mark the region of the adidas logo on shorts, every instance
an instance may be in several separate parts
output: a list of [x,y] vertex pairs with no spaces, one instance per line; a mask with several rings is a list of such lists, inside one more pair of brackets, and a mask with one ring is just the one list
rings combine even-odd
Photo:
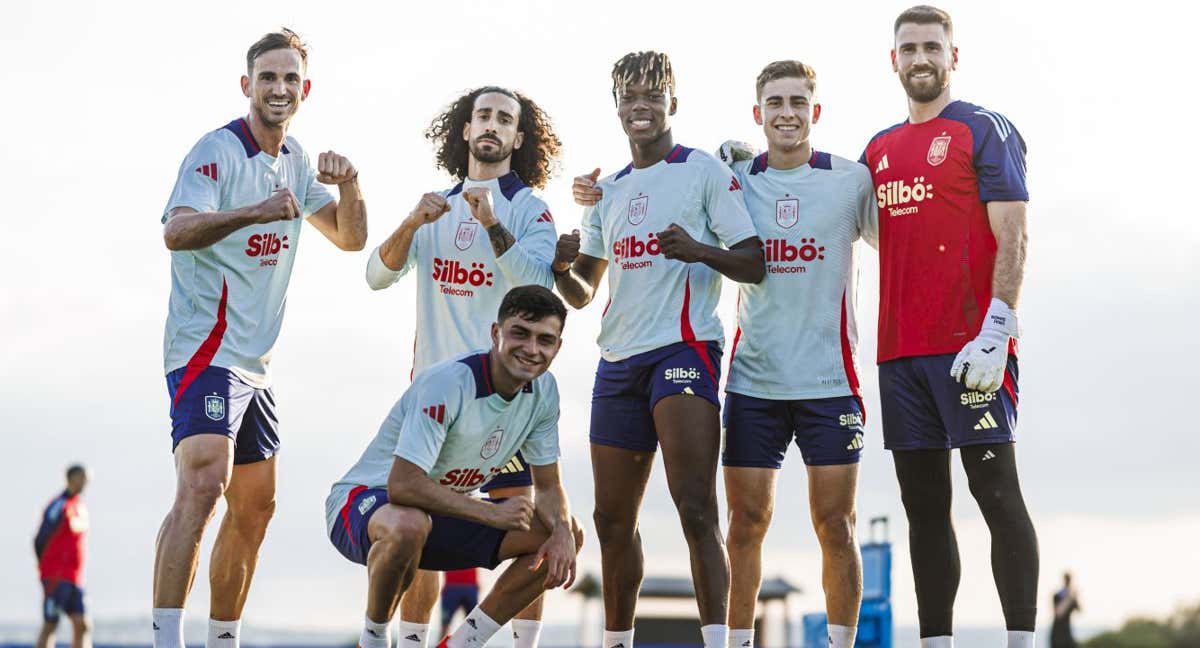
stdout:
[[992,415],[990,411],[984,415],[974,427],[974,430],[996,429],[1000,427]]
[[863,439],[862,434],[855,434],[855,435],[850,444],[846,448],[847,451],[861,450],[864,446],[864,442]]

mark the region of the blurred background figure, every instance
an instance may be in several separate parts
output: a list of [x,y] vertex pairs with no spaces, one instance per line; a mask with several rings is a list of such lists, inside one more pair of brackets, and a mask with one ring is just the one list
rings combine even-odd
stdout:
[[1063,585],[1053,596],[1054,619],[1051,634],[1051,648],[1076,648],[1077,644],[1074,638],[1071,626],[1071,614],[1081,610],[1076,589],[1072,582],[1072,576],[1070,572],[1065,572],[1063,576]]
[[444,573],[444,583],[441,594],[441,615],[442,626],[440,635],[447,634],[454,616],[460,608],[464,614],[469,614],[478,604],[479,585],[476,567],[462,570],[448,571]]
[[49,503],[43,512],[41,524],[34,541],[34,547],[38,562],[39,574],[44,590],[43,617],[44,621],[35,648],[51,648],[61,613],[66,613],[73,626],[72,648],[91,648],[90,624],[85,612],[83,585],[83,575],[88,517],[81,495],[88,481],[87,469],[77,464],[69,467],[66,473],[66,488]]

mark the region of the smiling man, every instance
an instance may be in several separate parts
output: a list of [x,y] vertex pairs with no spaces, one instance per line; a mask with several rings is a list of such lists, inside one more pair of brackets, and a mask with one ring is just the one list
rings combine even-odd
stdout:
[[[425,135],[437,145],[436,164],[460,182],[446,191],[426,193],[390,237],[370,255],[366,273],[368,285],[377,290],[389,287],[414,270],[417,291],[413,373],[418,374],[434,364],[489,344],[488,327],[503,296],[513,287],[530,284],[552,287],[551,265],[557,232],[547,204],[532,191],[546,185],[561,149],[548,115],[532,100],[518,92],[487,85],[464,94],[433,120]],[[406,592],[401,607],[400,631],[405,648],[421,648],[426,640],[431,612],[438,599],[438,574],[422,571]],[[519,452],[485,488],[495,498],[530,494],[531,476]],[[535,648],[540,632],[541,598],[512,622],[516,648]]]
[[1025,143],[1015,128],[1003,115],[951,97],[950,79],[959,62],[950,15],[934,7],[917,6],[903,12],[895,21],[891,63],[907,95],[908,119],[875,135],[860,160],[873,175],[880,220],[879,378],[884,444],[891,451],[906,513],[923,648],[952,647],[953,606],[960,578],[959,554],[951,516],[951,451],[957,448],[974,497],[990,530],[992,569],[1007,627],[1009,648],[1033,647],[1038,574],[1038,541],[1020,489],[1015,453],[1017,410],[1017,305],[1024,272],[1027,203]]
[[[276,456],[279,442],[269,363],[282,322],[287,290],[304,217],[343,251],[362,250],[366,239],[366,207],[358,187],[356,168],[344,157],[333,152],[321,153],[315,169],[295,139],[287,135],[288,125],[311,88],[306,76],[307,49],[296,33],[286,30],[268,34],[249,48],[241,89],[250,102],[249,113],[202,137],[185,159],[162,218],[164,242],[171,251],[172,283],[164,347],[177,484],[174,503],[159,532],[154,566],[153,621],[155,648],[183,648],[182,611],[195,574],[202,535],[222,495],[228,504],[212,554],[209,648],[237,648],[240,621],[261,544],[275,505]],[[320,183],[338,185],[340,200],[335,200]]]
[[[443,571],[480,567],[493,569],[503,560],[514,559],[485,599],[441,645],[450,648],[480,648],[506,623],[549,588],[571,585],[582,537],[569,512],[567,498],[560,481],[558,432],[559,400],[555,379],[546,371],[560,349],[566,310],[559,298],[543,286],[521,286],[506,293],[491,328],[491,350],[476,351],[442,362],[419,374],[395,406],[358,462],[334,485],[326,502],[328,533],[333,544],[347,559],[368,567],[368,600],[360,648],[390,648],[388,626],[402,595],[419,569]],[[536,498],[520,495],[488,502],[469,495],[499,475],[517,450],[521,450],[531,469]]]
[[590,304],[607,270],[609,301],[603,312],[598,342],[601,354],[593,391],[590,436],[595,488],[595,525],[601,547],[605,614],[604,648],[631,648],[636,604],[644,570],[637,519],[656,449],[661,445],[668,484],[689,550],[705,648],[726,648],[729,563],[720,529],[716,497],[716,473],[720,444],[718,383],[724,329],[715,312],[723,276],[748,284],[761,281],[765,272],[762,247],[742,201],[740,185],[725,165],[711,155],[674,143],[670,119],[676,113],[675,78],[667,55],[655,52],[635,52],[622,57],[612,68],[612,93],[633,160],[620,171],[597,182],[599,170],[575,180],[577,201],[591,205],[583,215],[582,230],[559,238],[554,265],[557,288],[575,309]]
[[766,247],[767,277],[758,284],[739,284],[738,327],[731,355],[724,414],[726,434],[723,461],[729,512],[728,542],[732,579],[730,609],[731,648],[753,645],[755,607],[761,582],[761,548],[772,518],[776,478],[790,442],[796,442],[807,468],[810,516],[821,546],[830,648],[853,647],[863,584],[855,529],[855,496],[865,417],[859,385],[856,356],[857,239],[864,238],[874,244],[877,214],[869,172],[856,162],[814,149],[809,137],[820,117],[822,107],[816,100],[816,72],[800,61],[784,60],[768,64],[757,77],[753,117],[766,136],[768,152],[732,165],[754,224]]

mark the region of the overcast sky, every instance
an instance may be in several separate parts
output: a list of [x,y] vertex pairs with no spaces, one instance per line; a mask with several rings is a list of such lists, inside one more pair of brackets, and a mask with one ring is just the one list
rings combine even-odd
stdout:
[[[872,133],[906,118],[905,99],[888,61],[892,20],[907,3],[479,2],[355,10],[335,3],[7,3],[0,13],[0,71],[5,129],[0,164],[8,193],[0,251],[0,426],[5,444],[0,497],[0,621],[36,622],[41,597],[29,544],[42,508],[60,486],[63,467],[76,460],[92,467],[89,602],[96,618],[148,616],[153,538],[174,494],[167,397],[160,359],[170,271],[158,221],[184,154],[200,136],[248,110],[238,85],[248,44],[282,23],[298,29],[311,45],[312,93],[290,131],[311,151],[336,149],[357,164],[370,210],[370,250],[385,238],[424,192],[448,187],[420,133],[435,113],[467,87],[494,83],[524,90],[552,115],[565,146],[562,172],[544,192],[562,232],[576,225],[580,212],[569,200],[569,177],[599,165],[606,173],[627,164],[629,153],[609,96],[610,64],[631,49],[669,52],[679,81],[675,141],[709,150],[728,137],[762,142],[750,115],[756,73],[771,60],[795,57],[816,67],[824,112],[813,137],[816,148],[856,159]],[[1200,224],[1194,202],[1192,71],[1182,71],[1192,21],[1150,1],[1114,12],[1092,3],[1079,13],[1045,2],[949,3],[961,56],[954,94],[1007,115],[1029,144],[1030,246],[1023,297],[1019,455],[1023,486],[1041,538],[1043,620],[1061,569],[1074,569],[1083,595],[1082,625],[1113,624],[1134,612],[1163,613],[1200,593],[1199,437],[1195,413]],[[282,440],[279,503],[246,612],[248,624],[355,628],[360,618],[366,575],[336,553],[324,535],[323,503],[330,484],[350,465],[408,383],[413,329],[413,281],[372,293],[362,279],[368,252],[342,253],[306,226],[274,367]],[[881,449],[874,351],[878,257],[867,251],[862,276],[860,329],[869,429],[861,474],[859,519],[888,514],[896,542],[894,615],[900,625],[916,622],[905,527],[889,455]],[[576,511],[591,529],[591,477],[586,433],[600,307],[571,315],[555,370],[563,397],[562,449],[566,483]],[[803,465],[793,448],[782,473],[766,572],[782,574],[807,589],[798,608],[820,609],[818,549],[807,516]],[[964,563],[956,619],[969,626],[1002,624],[988,563],[988,534],[958,470],[956,517]],[[659,468],[642,511],[649,574],[687,574],[686,553]],[[212,528],[188,617],[207,615],[207,554]],[[578,609],[567,595],[553,594],[547,620],[569,623]],[[600,558],[593,534],[580,568],[597,573]],[[721,315],[730,327],[735,289],[727,285]]]

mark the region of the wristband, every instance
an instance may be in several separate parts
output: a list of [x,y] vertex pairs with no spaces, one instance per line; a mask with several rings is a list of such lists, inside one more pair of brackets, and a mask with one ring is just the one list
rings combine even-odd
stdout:
[[985,315],[981,331],[992,331],[1005,334],[1012,338],[1019,338],[1021,332],[1016,312],[1000,299],[992,298],[988,310]]

